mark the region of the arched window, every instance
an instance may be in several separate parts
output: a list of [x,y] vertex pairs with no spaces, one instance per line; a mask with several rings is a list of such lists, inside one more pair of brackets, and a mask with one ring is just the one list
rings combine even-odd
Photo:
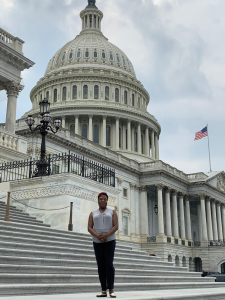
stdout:
[[110,60],[113,61],[113,56],[111,52],[110,55]]
[[83,99],[88,99],[88,87],[89,86],[85,85],[83,87]]
[[134,135],[134,151],[137,152],[137,133],[135,130]]
[[88,48],[85,52],[85,58],[88,58],[89,57],[89,53]]
[[183,256],[182,261],[182,266],[185,267],[186,267],[186,258],[187,257]]
[[54,102],[57,102],[57,89],[54,89]]
[[109,146],[107,147],[111,146],[111,135],[110,137],[111,133],[111,129],[110,125],[107,125],[106,128],[106,146]]
[[106,57],[105,53],[106,52],[102,51],[102,59],[105,59]]
[[66,101],[67,88],[65,87],[63,87],[63,91],[62,98],[63,101]]
[[70,131],[71,133],[75,133],[75,124],[72,124],[70,127]]
[[105,100],[109,100],[109,88],[107,85],[105,88]]
[[119,148],[122,148],[122,130],[120,126],[119,129]]
[[87,124],[82,124],[82,137],[87,139]]
[[95,49],[94,54],[94,58],[97,58],[97,51]]
[[132,106],[134,106],[134,94],[132,94]]
[[175,265],[178,266],[180,265],[179,258],[176,254],[175,261]]
[[99,125],[98,124],[94,124],[94,131],[93,129],[94,133],[93,131],[94,135],[94,138],[93,139],[94,143],[99,144]]
[[98,85],[95,85],[94,88],[94,99],[99,99],[99,89]]
[[118,55],[117,56],[117,62],[120,63],[120,59]]
[[127,104],[127,91],[124,91],[124,104]]
[[62,57],[62,61],[66,60],[65,59],[65,52]]
[[77,58],[80,58],[81,56],[80,48],[77,53]]
[[172,256],[170,255],[168,255],[168,262],[172,262]]
[[49,100],[49,91],[47,91],[46,95],[46,99]]
[[73,94],[72,95],[73,99],[77,99],[77,87],[75,84],[73,87]]
[[115,102],[119,102],[119,90],[117,87],[115,90]]
[[73,57],[73,53],[71,52],[70,52],[69,57],[70,61]]
[[221,266],[221,273],[224,274],[225,274],[225,264],[224,262]]
[[124,57],[123,60],[123,65],[126,66],[126,63]]

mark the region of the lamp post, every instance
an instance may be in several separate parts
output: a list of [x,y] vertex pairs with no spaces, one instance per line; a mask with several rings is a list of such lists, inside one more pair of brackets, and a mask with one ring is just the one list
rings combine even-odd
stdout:
[[51,122],[51,115],[49,114],[50,108],[50,103],[45,99],[39,103],[40,107],[40,115],[42,116],[42,120],[41,120],[39,125],[37,125],[33,130],[32,127],[35,122],[34,118],[30,114],[26,120],[26,122],[32,132],[38,130],[40,131],[42,137],[41,150],[41,155],[40,159],[37,163],[37,170],[35,173],[34,177],[46,176],[50,174],[50,167],[49,163],[46,159],[46,147],[45,138],[48,132],[48,131],[52,131],[54,134],[58,132],[59,128],[61,128],[62,124],[61,120],[55,120],[54,123],[55,131],[49,123]]

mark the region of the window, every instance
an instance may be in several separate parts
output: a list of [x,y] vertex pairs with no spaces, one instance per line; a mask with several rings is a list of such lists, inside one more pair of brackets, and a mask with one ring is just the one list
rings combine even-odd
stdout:
[[221,266],[221,274],[225,274],[225,264],[224,262]]
[[96,85],[95,84],[94,91],[94,99],[99,99],[99,87]]
[[88,58],[89,56],[89,51],[87,49],[85,52],[85,57]]
[[73,53],[71,52],[70,52],[69,57],[70,61],[73,57]]
[[110,125],[107,125],[106,128],[106,145],[107,147],[111,146],[111,139],[110,135],[111,133],[111,129]]
[[54,102],[57,102],[57,89],[54,89]]
[[138,97],[138,100],[137,105],[139,109],[140,107],[141,102],[140,101],[140,97]]
[[127,188],[123,188],[123,197],[127,198],[128,194],[128,192]]
[[135,130],[134,135],[134,151],[137,152],[137,133]]
[[119,148],[122,148],[122,130],[120,126],[119,129]]
[[128,235],[128,217],[124,216],[123,217],[123,233],[124,235]]
[[97,51],[95,49],[94,54],[94,58],[97,58]]
[[120,59],[118,55],[117,56],[117,62],[120,63]]
[[132,94],[132,106],[134,106],[134,94]]
[[100,125],[96,124],[94,126],[94,140],[93,138],[94,143],[99,144],[99,126]]
[[126,66],[126,63],[124,57],[123,60],[123,65]]
[[70,127],[70,131],[71,133],[75,133],[75,124],[72,124]]
[[104,50],[102,53],[102,58],[105,59],[106,57]]
[[77,85],[73,86],[73,92],[72,97],[73,99],[77,99],[77,86],[75,86]]
[[83,90],[83,99],[88,99],[88,86],[86,85],[84,85]]
[[65,87],[63,87],[63,91],[62,100],[65,101],[66,101],[67,88]]
[[110,60],[113,61],[113,56],[111,52],[110,55]]
[[92,15],[90,15],[90,29],[92,26]]
[[82,137],[87,139],[87,124],[83,124],[82,127]]
[[49,91],[47,91],[46,95],[46,99],[49,100]]
[[107,85],[105,88],[105,100],[109,100],[109,88]]
[[124,104],[127,104],[127,91],[124,91]]
[[65,59],[65,52],[62,57],[62,61],[66,60]]
[[52,165],[52,175],[59,174],[59,166],[57,165]]
[[81,57],[81,53],[79,49],[77,53],[77,58],[80,58]]
[[119,90],[117,87],[115,90],[115,102],[119,102]]

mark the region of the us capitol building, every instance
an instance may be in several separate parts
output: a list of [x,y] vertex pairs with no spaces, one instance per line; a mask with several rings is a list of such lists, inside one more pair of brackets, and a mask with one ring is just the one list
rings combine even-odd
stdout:
[[[69,214],[69,210],[51,210],[67,206],[73,201],[73,223],[74,231],[87,233],[87,222],[90,212],[96,209],[98,192],[105,191],[109,196],[109,207],[116,210],[119,218],[119,227],[117,239],[129,242],[138,248],[145,250],[150,254],[159,256],[165,261],[171,261],[180,266],[188,266],[191,271],[225,272],[225,175],[223,171],[218,172],[186,174],[159,159],[159,137],[162,130],[156,118],[147,111],[150,100],[149,94],[137,78],[132,63],[124,52],[114,45],[103,35],[101,25],[103,14],[96,6],[94,1],[89,0],[88,5],[80,14],[82,25],[81,33],[56,52],[47,66],[44,77],[40,79],[30,93],[32,109],[16,121],[16,100],[23,87],[20,83],[20,72],[26,68],[30,68],[34,64],[22,54],[22,41],[1,29],[0,34],[0,51],[5,54],[0,56],[0,88],[7,91],[8,103],[6,117],[6,123],[1,125],[0,134],[1,162],[9,162],[27,160],[31,161],[40,156],[41,136],[38,132],[31,132],[26,123],[27,116],[32,115],[36,126],[41,120],[39,102],[46,98],[51,104],[50,111],[53,121],[59,118],[62,122],[62,129],[56,134],[49,132],[46,138],[47,156],[63,153],[80,160],[65,172],[65,165],[68,161],[57,159],[53,162],[50,176],[38,177],[27,176],[14,180],[1,179],[0,190],[3,195],[9,189],[13,198],[27,205],[43,209],[38,211],[18,203],[14,204],[32,215],[42,220],[53,228],[67,230]],[[92,176],[81,176],[80,158],[90,163],[85,166],[87,173],[89,166],[102,166],[102,170],[115,170],[114,180],[94,180]]]

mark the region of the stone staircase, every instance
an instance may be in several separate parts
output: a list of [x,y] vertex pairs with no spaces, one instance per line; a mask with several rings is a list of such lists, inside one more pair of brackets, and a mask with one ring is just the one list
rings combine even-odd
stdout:
[[[93,292],[100,292],[100,285],[98,279],[96,264],[93,249],[91,236],[79,233],[55,230],[24,213],[12,206],[10,208],[10,222],[3,221],[6,207],[4,203],[0,202],[0,239],[0,297],[14,295],[51,294],[57,294]],[[203,289],[221,287],[225,287],[224,283],[215,283],[215,278],[204,278],[200,277],[200,273],[192,272],[188,272],[188,268],[174,266],[174,263],[161,261],[159,257],[149,256],[144,251],[132,250],[127,243],[117,242],[114,264],[116,271],[115,291],[137,291],[183,289]]]

